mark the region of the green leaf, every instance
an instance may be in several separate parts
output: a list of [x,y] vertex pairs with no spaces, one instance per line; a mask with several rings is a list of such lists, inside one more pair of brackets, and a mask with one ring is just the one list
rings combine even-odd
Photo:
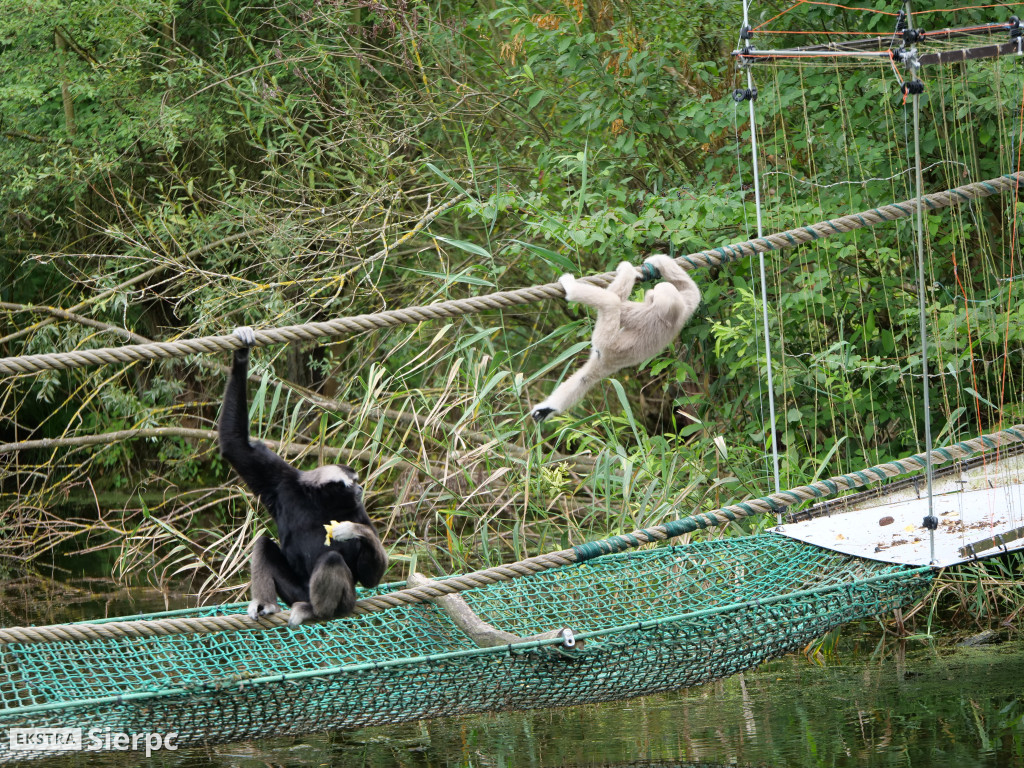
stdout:
[[465,241],[452,239],[437,235],[433,235],[435,239],[460,249],[469,253],[480,256],[489,260],[493,258],[489,252],[481,247],[472,243]]
[[428,161],[426,167],[464,195],[469,199],[475,202],[475,198],[462,186],[443,171]]
[[583,152],[579,155],[581,163],[581,175],[582,175],[580,188],[578,192],[578,202],[575,223],[578,223],[582,216],[588,179],[588,166],[587,159],[589,140],[585,144]]
[[960,406],[950,414],[945,425],[935,438],[935,442],[938,443],[946,433],[951,431],[955,425],[957,421],[967,410],[965,406]]
[[842,444],[848,438],[845,434],[834,444],[824,459],[820,462],[816,471],[811,482],[816,482],[829,462]]
[[550,264],[560,267],[568,272],[574,272],[578,271],[578,267],[571,262],[567,257],[552,250],[533,244],[514,239],[513,242],[522,246],[540,256]]
[[553,360],[536,371],[527,379],[527,383],[532,382],[564,361],[590,346],[590,341],[584,341],[573,345],[565,350]]
[[496,288],[495,284],[489,281],[464,274],[449,274],[409,268],[403,270],[442,281],[446,286],[455,283],[464,283],[483,287]]
[[982,396],[971,387],[964,387],[964,391],[970,394],[981,402],[998,411],[1001,410],[1000,408]]
[[621,383],[615,377],[608,380],[615,391],[619,401],[622,406],[628,423],[633,433],[634,438],[639,445],[643,443],[635,420],[630,402]]
[[483,401],[492,389],[506,377],[511,373],[505,369],[494,374],[481,389],[479,393],[476,397],[476,401]]

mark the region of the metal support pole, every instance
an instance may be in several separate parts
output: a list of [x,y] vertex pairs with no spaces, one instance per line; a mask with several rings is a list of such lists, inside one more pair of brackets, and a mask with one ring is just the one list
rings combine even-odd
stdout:
[[[927,484],[928,512],[923,525],[929,530],[930,554],[930,562],[935,563],[935,531],[937,520],[933,513],[933,486],[932,445],[928,363],[928,339],[924,243],[924,200],[922,162],[920,146],[920,94],[914,92],[912,100],[917,207],[916,224],[919,315],[921,342],[925,448],[925,469]],[[915,53],[909,60],[909,71],[916,77],[919,73],[920,65]],[[911,18],[911,4],[909,0],[904,4],[908,26],[913,29]]]
[[[917,240],[919,305],[921,345],[925,442],[928,507],[928,518],[934,518],[933,509],[933,484],[931,420],[929,385],[926,303],[924,244],[924,225],[923,218],[924,201],[919,121],[920,113],[920,95],[914,94],[913,99],[913,118],[914,128],[916,191],[918,201],[917,216]],[[930,561],[935,563],[935,529],[928,524],[930,547]]]
[[[769,400],[769,432],[772,448],[774,487],[777,494],[781,490],[778,448],[776,437],[776,418],[767,293],[767,282],[764,255],[762,251],[759,255],[759,266],[761,286],[762,314],[764,333],[767,384]],[[754,98],[748,99],[751,142],[751,156],[756,215],[757,238],[763,237],[763,224],[760,188]],[[743,29],[749,29],[748,0],[743,1]],[[747,91],[753,93],[754,85],[750,66],[746,66]],[[780,512],[776,515],[777,525],[782,525],[782,516]],[[740,42],[741,48],[743,44],[742,38]]]

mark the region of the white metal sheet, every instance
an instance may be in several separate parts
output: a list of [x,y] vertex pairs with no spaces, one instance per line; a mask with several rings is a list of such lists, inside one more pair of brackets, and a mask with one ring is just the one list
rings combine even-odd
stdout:
[[[930,556],[929,531],[921,524],[928,513],[928,501],[926,497],[876,503],[868,508],[841,509],[828,515],[801,522],[785,524],[774,532],[836,551],[869,559],[904,564],[946,566],[996,554],[1000,552],[1024,548],[1024,536],[1003,543],[997,537],[1006,535],[1008,539],[1020,535],[1024,520],[1024,482],[1013,482],[997,487],[977,487],[993,484],[991,479],[979,482],[977,473],[959,473],[953,478],[936,484],[933,500],[933,512],[940,522],[935,534],[935,561]],[[975,545],[973,554],[961,550],[968,545]],[[1005,480],[1005,466],[998,474]],[[965,490],[953,490],[953,484]]]

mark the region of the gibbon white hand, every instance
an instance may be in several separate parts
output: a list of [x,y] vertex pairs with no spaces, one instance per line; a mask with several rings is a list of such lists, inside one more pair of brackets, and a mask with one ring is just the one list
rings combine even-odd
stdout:
[[235,336],[247,347],[252,347],[255,343],[255,332],[250,326],[242,326],[234,329],[233,334]]

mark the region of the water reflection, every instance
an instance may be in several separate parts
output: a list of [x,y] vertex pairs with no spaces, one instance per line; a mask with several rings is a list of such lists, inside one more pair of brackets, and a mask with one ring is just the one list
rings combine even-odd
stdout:
[[369,765],[442,765],[589,766],[628,765],[843,766],[1024,766],[1024,643],[1018,641],[987,648],[946,650],[912,649],[905,654],[899,644],[881,648],[877,660],[848,642],[840,663],[820,668],[799,656],[780,660],[747,674],[696,689],[632,701],[554,711],[449,720],[421,725],[419,745],[396,751],[380,741],[415,732],[397,728],[369,730],[337,739],[334,754],[357,755]]

